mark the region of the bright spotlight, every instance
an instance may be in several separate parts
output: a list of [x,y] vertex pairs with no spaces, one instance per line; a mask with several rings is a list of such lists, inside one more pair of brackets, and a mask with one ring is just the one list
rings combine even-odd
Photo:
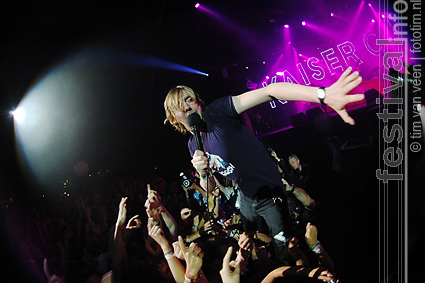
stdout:
[[332,18],[334,15],[334,13],[329,14],[331,15]]
[[285,28],[289,28],[289,25],[287,24],[284,25]]
[[306,25],[306,22],[304,20],[301,24],[304,26]]
[[201,3],[196,3],[195,6],[195,8],[199,8],[200,4]]
[[371,20],[374,24],[375,20],[374,19]]
[[18,108],[12,111],[10,111],[10,114],[13,115],[15,121],[19,123],[21,123],[25,118],[25,112],[23,108]]

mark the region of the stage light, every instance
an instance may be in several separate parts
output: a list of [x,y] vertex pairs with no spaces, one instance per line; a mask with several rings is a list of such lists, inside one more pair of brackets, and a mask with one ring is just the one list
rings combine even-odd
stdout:
[[385,17],[384,13],[383,15],[381,15],[382,18],[386,18]]
[[287,24],[284,25],[285,28],[289,28],[289,25]]
[[18,108],[14,110],[9,112],[14,118],[15,121],[19,123],[23,122],[25,118],[25,112],[23,108]]
[[305,26],[306,24],[305,20],[304,22],[303,20],[302,25]]
[[199,8],[200,4],[201,3],[196,3],[195,6],[195,8]]
[[332,18],[334,15],[333,13],[330,14]]
[[372,7],[372,4],[370,3],[367,4],[369,5],[367,6]]
[[374,24],[375,20],[374,19],[371,20]]

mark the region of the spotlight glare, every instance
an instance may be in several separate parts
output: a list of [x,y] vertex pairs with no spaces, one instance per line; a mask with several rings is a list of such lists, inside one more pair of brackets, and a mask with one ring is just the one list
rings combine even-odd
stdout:
[[195,6],[195,8],[199,8],[200,4],[198,3],[196,3]]
[[285,28],[289,28],[289,25],[287,24],[284,25]]
[[25,110],[24,112],[23,108],[18,108],[12,111],[10,111],[10,114],[13,115],[15,121],[19,123],[23,121],[25,118]]
[[381,17],[384,18],[385,18],[385,15],[383,13]]
[[374,24],[375,20],[374,19],[371,20]]
[[331,15],[332,18],[334,15],[334,13],[329,14]]
[[305,20],[304,22],[303,20],[302,25],[305,26],[306,24]]

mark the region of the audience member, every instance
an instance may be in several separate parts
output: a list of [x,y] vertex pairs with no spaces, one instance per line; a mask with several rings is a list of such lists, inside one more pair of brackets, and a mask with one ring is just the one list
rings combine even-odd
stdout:
[[[25,212],[16,217],[25,224],[17,229],[22,249],[29,262],[33,262],[32,268],[39,271],[40,282],[137,282],[141,281],[164,282],[258,282],[279,276],[293,276],[293,266],[282,266],[275,253],[271,234],[266,225],[255,232],[245,230],[242,224],[243,219],[236,207],[230,205],[223,209],[223,204],[219,200],[234,194],[237,185],[216,178],[217,189],[209,195],[210,214],[206,213],[206,208],[187,200],[183,187],[178,187],[179,181],[167,183],[159,177],[150,185],[142,178],[134,179],[122,178],[118,180],[100,179],[82,185],[79,194],[38,199],[31,213]],[[310,223],[306,224],[310,219],[297,215],[295,218],[303,228],[303,234],[296,232],[288,244],[288,249],[298,270],[303,266],[302,274],[320,279],[331,278],[335,271],[334,264],[317,238],[317,228]],[[314,210],[315,201],[301,188],[294,186],[283,179],[288,195],[292,195],[305,211]],[[188,190],[190,199],[197,186],[196,180]],[[205,190],[200,189],[199,195],[206,200]],[[60,205],[50,206],[50,201]],[[168,196],[171,190],[173,197]]]

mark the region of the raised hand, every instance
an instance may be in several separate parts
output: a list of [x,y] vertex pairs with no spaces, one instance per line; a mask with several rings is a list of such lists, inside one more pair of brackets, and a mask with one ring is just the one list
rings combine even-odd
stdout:
[[199,272],[202,266],[204,253],[202,251],[198,246],[196,243],[192,242],[188,248],[184,243],[183,239],[180,235],[178,238],[180,248],[184,256],[186,263],[186,276],[191,279],[195,279],[199,278]]
[[43,266],[44,272],[48,280],[47,282],[50,283],[64,283],[66,282],[64,278],[55,274],[52,275],[49,268],[47,258],[45,258],[43,264]]
[[134,216],[129,220],[127,224],[126,229],[130,230],[132,229],[136,229],[140,228],[141,224],[141,222],[139,218],[138,220],[139,215],[136,215]]
[[254,246],[252,237],[248,236],[245,232],[242,234],[241,234],[239,239],[238,244],[241,250],[247,252],[248,254],[252,251],[253,247]]
[[157,191],[151,189],[151,187],[149,183],[147,186],[147,199],[145,203],[145,207],[148,209],[154,209],[161,205],[160,198],[160,197],[157,192]]
[[223,259],[222,269],[219,272],[222,279],[223,283],[239,283],[240,281],[240,267],[241,259],[234,261],[230,261],[233,249],[232,245],[227,250],[226,254]]
[[156,224],[155,226],[152,218],[149,218],[148,221],[147,227],[148,231],[148,235],[153,239],[162,247],[169,245],[168,241],[165,236],[163,230],[158,226]]
[[182,250],[181,249],[179,241],[175,241],[177,242],[173,242],[172,246],[174,251],[174,255],[177,256],[175,257],[181,260],[185,260],[184,254]]
[[317,241],[317,237],[318,233],[316,226],[313,225],[309,222],[308,222],[306,227],[306,231],[305,238],[307,243],[310,247],[315,245]]
[[120,202],[119,207],[119,211],[117,221],[117,225],[122,226],[125,224],[126,218],[127,213],[126,202],[128,198],[129,197],[123,197]]
[[230,227],[238,224],[239,224],[241,219],[240,215],[233,215],[230,219],[226,220],[224,224],[224,228],[225,230],[230,229],[233,227]]

